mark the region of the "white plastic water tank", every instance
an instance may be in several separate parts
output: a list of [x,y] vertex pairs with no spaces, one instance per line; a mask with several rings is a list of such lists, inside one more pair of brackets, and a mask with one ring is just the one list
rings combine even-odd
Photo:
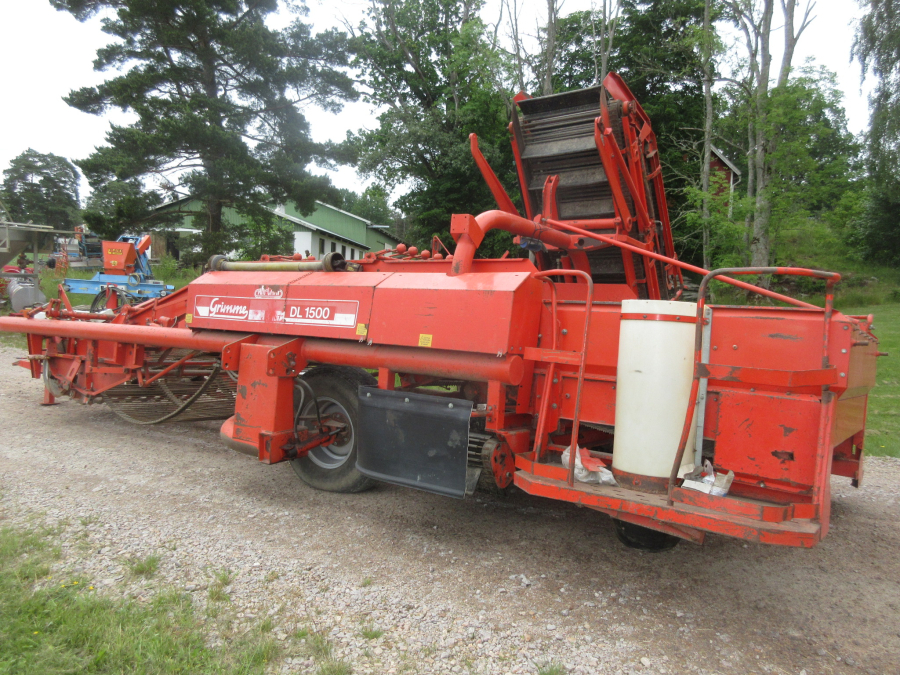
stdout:
[[[620,330],[617,375],[613,472],[620,486],[652,492],[664,492],[677,451],[683,428],[692,381],[697,303],[655,300],[623,300]],[[683,461],[688,464],[692,463],[695,434],[693,426]]]

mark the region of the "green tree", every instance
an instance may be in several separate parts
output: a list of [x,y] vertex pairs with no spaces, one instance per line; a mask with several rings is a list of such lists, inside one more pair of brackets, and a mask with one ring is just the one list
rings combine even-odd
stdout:
[[[368,101],[383,108],[376,128],[349,135],[349,144],[355,151],[360,173],[377,178],[385,187],[411,186],[396,204],[413,222],[408,234],[410,243],[428,245],[433,234],[439,234],[449,246],[449,224],[452,213],[476,213],[497,207],[470,154],[468,133],[477,132],[483,152],[505,185],[515,185],[516,175],[506,128],[509,116],[508,97],[496,84],[502,64],[477,13],[481,6],[480,0],[374,0],[365,20],[354,30],[353,47]],[[514,247],[507,232],[492,232],[479,250],[482,255],[496,255]]]
[[360,194],[347,189],[339,189],[341,199],[340,208],[353,214],[379,225],[391,225],[399,218],[399,214],[391,208],[389,201],[389,194],[381,185],[373,184],[368,187]]
[[230,206],[263,228],[276,226],[264,204],[293,200],[304,213],[312,211],[316,199],[329,194],[330,184],[326,177],[312,175],[306,168],[313,161],[327,163],[333,156],[328,146],[313,142],[300,106],[314,104],[336,111],[340,101],[356,97],[351,80],[341,68],[347,64],[346,35],[333,30],[315,35],[300,17],[281,32],[268,27],[267,19],[278,7],[277,0],[170,0],[159,2],[140,0],[50,0],[54,6],[82,20],[103,12],[103,30],[116,40],[98,51],[94,69],[118,71],[101,85],[73,91],[65,100],[77,109],[98,115],[113,107],[132,112],[137,120],[128,126],[111,126],[104,146],[78,163],[95,189],[113,181],[136,182],[155,178],[161,191],[198,198],[203,207],[194,214],[194,224],[205,231],[200,243],[205,253],[220,252],[234,245],[241,234],[227,229],[222,210]]
[[860,4],[868,11],[859,24],[853,53],[861,64],[864,78],[869,72],[878,79],[870,101],[870,128],[867,139],[868,169],[870,183],[859,235],[865,251],[870,257],[892,264],[900,264],[900,155],[900,3],[896,0],[861,0]]
[[78,187],[80,176],[74,165],[67,159],[57,155],[40,153],[29,148],[10,162],[10,167],[3,172],[2,200],[14,222],[32,222],[70,230],[80,222],[79,215],[80,204]]
[[768,134],[773,140],[769,155],[772,176],[769,183],[774,207],[783,214],[789,211],[807,213],[818,216],[834,208],[846,191],[856,184],[859,149],[856,140],[847,128],[846,114],[842,104],[843,94],[838,88],[836,74],[824,68],[815,68],[808,64],[771,94],[767,119],[770,129]]
[[[747,220],[749,263],[754,266],[768,266],[772,260],[770,241],[773,207],[769,180],[774,175],[770,153],[779,140],[771,135],[777,127],[767,120],[771,107],[771,96],[788,85],[796,44],[812,20],[811,13],[815,5],[811,1],[807,3],[797,25],[795,21],[799,0],[781,0],[783,41],[782,57],[776,82],[772,87],[773,58],[771,49],[775,16],[775,0],[728,0],[731,19],[743,35],[746,49],[746,69],[743,81],[747,102],[747,132],[749,143],[747,181],[748,194],[755,199],[754,209]],[[760,281],[765,285],[770,282],[765,278]]]
[[116,240],[121,234],[129,233],[135,224],[145,222],[152,219],[156,228],[162,224],[159,218],[154,218],[153,208],[162,203],[158,193],[154,191],[145,191],[137,180],[125,181],[112,180],[99,185],[88,198],[82,216],[85,223],[93,233],[106,240]]
[[[623,0],[608,61],[608,69],[622,76],[649,116],[656,136],[663,165],[668,205],[680,256],[700,263],[702,244],[700,222],[687,216],[698,206],[694,200],[697,178],[700,174],[702,133],[704,124],[703,59],[696,46],[703,27],[704,0]],[[598,72],[595,59],[604,48],[603,16],[598,12],[579,11],[560,18],[557,29],[558,64],[555,76],[555,91],[564,91],[593,86]]]
[[[810,217],[826,222],[846,238],[848,234],[841,219],[853,210],[855,200],[852,195],[861,191],[860,180],[859,143],[848,130],[846,116],[834,73],[807,64],[768,94],[764,121],[755,120],[754,125],[766,124],[759,131],[768,139],[766,157],[766,195],[771,213],[770,227],[767,232],[773,260],[779,260],[777,245],[781,235],[807,229]],[[716,123],[717,141],[734,150],[730,155],[746,177],[750,174],[747,160],[756,135],[748,136],[748,118],[755,112],[748,105],[748,89],[735,84],[722,89],[723,110]],[[747,211],[739,208],[734,215],[737,222]],[[751,190],[748,195],[755,202],[755,195]],[[756,204],[748,212],[752,216]]]

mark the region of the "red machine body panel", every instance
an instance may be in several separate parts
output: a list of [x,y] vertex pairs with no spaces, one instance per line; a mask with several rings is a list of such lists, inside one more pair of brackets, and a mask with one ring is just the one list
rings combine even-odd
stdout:
[[257,330],[268,333],[359,340],[369,322],[375,286],[391,275],[381,272],[366,272],[354,274],[331,274],[323,272],[209,272],[189,286],[189,325],[196,329],[235,330],[236,324],[255,325]]
[[[533,310],[538,300],[542,284],[528,271],[515,272],[489,272],[454,278],[445,274],[397,273],[386,279],[376,288],[368,337],[374,344],[390,344],[414,347],[423,347],[494,354],[521,353],[523,348],[537,344],[538,316]],[[478,330],[479,326],[490,326],[490,330]]]
[[[465,278],[419,272],[362,272],[351,274],[330,274],[325,272],[279,273],[245,272],[209,272],[189,286],[188,323],[194,329],[234,330],[237,323],[260,326],[256,330],[277,334],[358,340],[363,339],[373,344],[421,347],[493,354],[520,353],[537,342],[538,315],[532,311],[543,285],[528,270],[488,272]],[[490,324],[491,331],[472,330],[473,324]]]
[[[756,481],[770,479],[787,482],[807,488],[813,485],[818,433],[818,417],[819,401],[813,396],[750,392],[746,390],[719,390],[715,462],[723,471],[733,470],[737,474],[752,476]],[[770,414],[777,408],[779,415]]]

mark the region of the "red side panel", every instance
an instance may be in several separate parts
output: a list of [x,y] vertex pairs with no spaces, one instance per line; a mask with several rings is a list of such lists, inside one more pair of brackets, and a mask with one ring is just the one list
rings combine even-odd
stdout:
[[785,396],[772,394],[761,395],[739,390],[722,390],[719,395],[719,432],[716,441],[715,462],[718,467],[763,479],[773,479],[808,486],[814,484],[815,452],[818,435],[819,400],[814,396],[800,395]]
[[390,274],[386,273],[370,273],[364,272],[348,274],[319,272],[306,273],[286,272],[210,272],[189,285],[188,313],[189,325],[194,329],[249,330],[264,333],[359,340],[364,335],[371,311],[374,288]]
[[442,274],[396,273],[376,288],[369,337],[374,343],[466,351],[492,354],[521,353],[522,348],[536,345],[538,328],[541,282],[531,277],[529,272],[499,273],[489,272],[452,277]]

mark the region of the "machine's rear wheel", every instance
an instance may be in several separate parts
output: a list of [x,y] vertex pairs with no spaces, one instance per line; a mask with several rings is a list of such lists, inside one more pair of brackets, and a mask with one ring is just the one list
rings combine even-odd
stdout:
[[627,547],[645,551],[658,552],[673,548],[681,541],[678,537],[623,521],[614,518],[616,533],[619,540]]
[[[302,378],[315,393],[320,415],[336,415],[348,424],[348,428],[333,444],[312,449],[307,456],[290,461],[295,473],[310,486],[325,491],[344,493],[355,493],[369,488],[375,483],[356,469],[358,441],[357,425],[359,420],[358,387],[362,385],[374,386],[377,382],[365,372],[357,369],[324,367],[314,368]],[[307,395],[302,402],[301,415],[316,415],[316,403]],[[298,389],[297,400],[299,405],[301,395]]]

